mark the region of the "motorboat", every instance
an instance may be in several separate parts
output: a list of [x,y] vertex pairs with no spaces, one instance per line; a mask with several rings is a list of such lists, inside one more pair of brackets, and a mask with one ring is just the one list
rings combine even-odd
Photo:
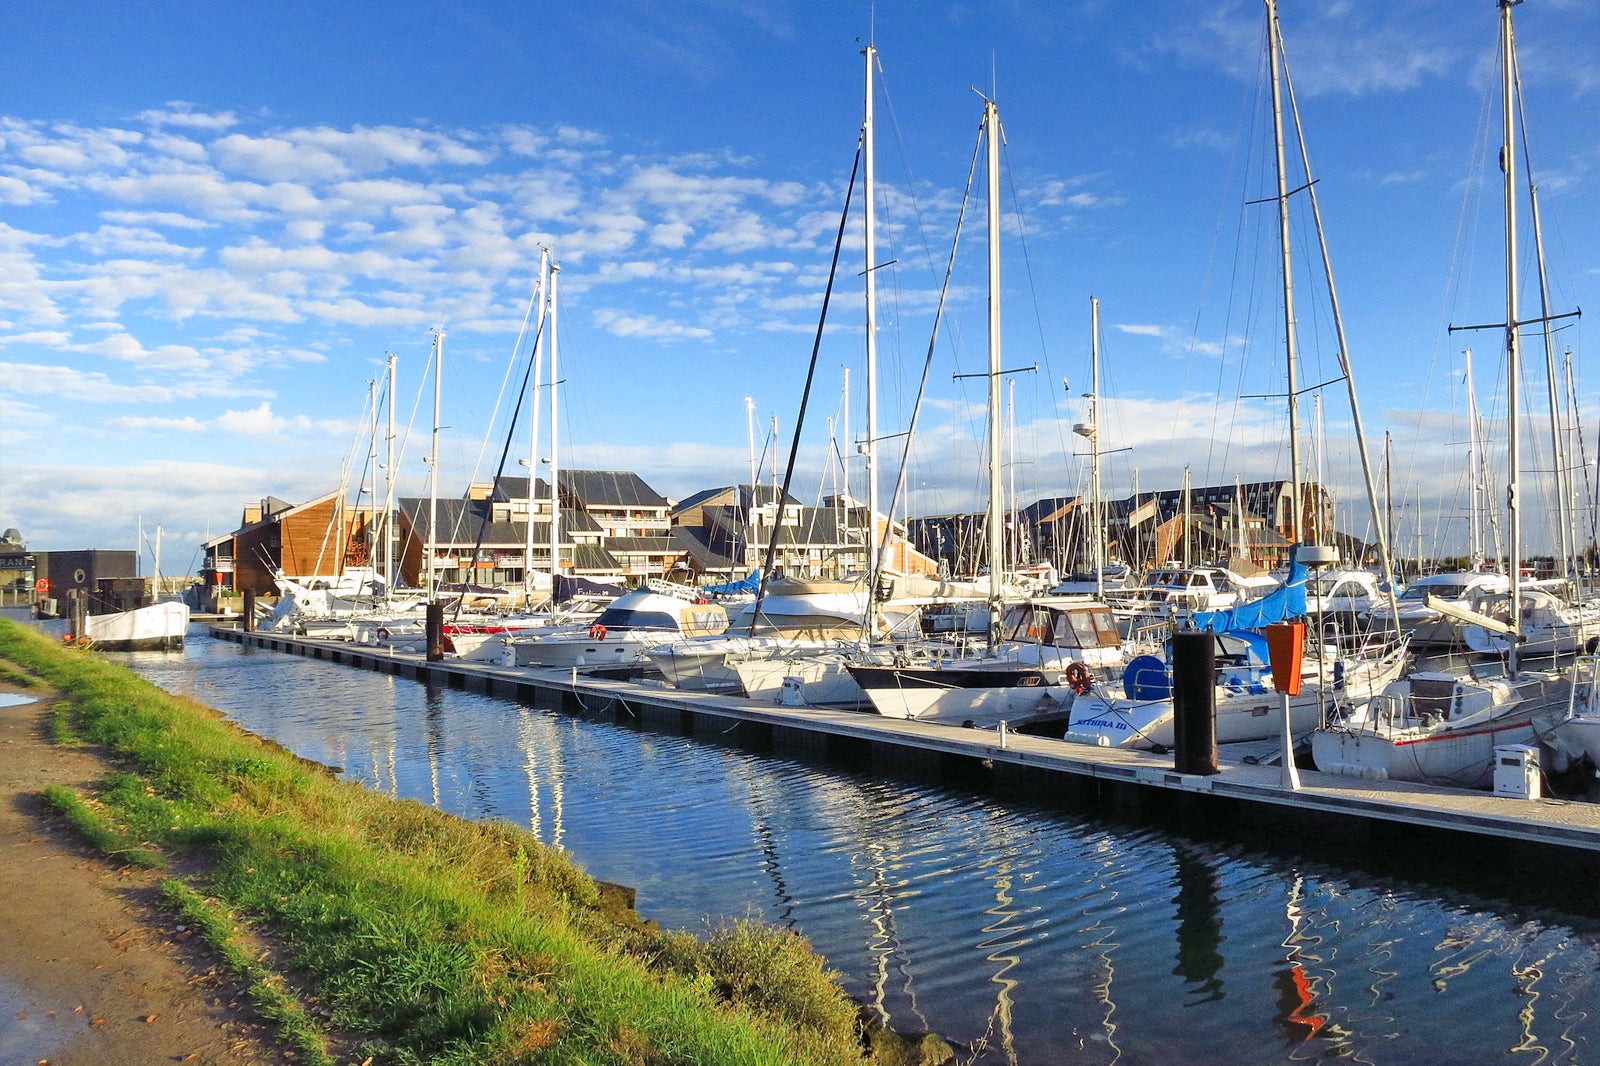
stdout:
[[661,591],[649,586],[628,592],[614,600],[590,622],[504,637],[502,662],[508,665],[548,668],[590,668],[600,666],[628,666],[640,663],[649,650],[665,642],[717,635],[725,631],[730,623],[725,608],[702,597]]

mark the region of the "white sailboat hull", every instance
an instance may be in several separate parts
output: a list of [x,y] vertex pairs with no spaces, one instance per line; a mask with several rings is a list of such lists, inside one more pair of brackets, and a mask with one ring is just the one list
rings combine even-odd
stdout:
[[190,608],[180,601],[164,601],[149,606],[111,614],[91,615],[85,619],[85,635],[96,647],[106,650],[133,650],[182,647],[189,622]]
[[1311,736],[1313,760],[1320,771],[1379,780],[1395,780],[1449,785],[1465,788],[1486,788],[1493,782],[1495,747],[1535,743],[1552,734],[1557,722],[1567,714],[1571,681],[1557,673],[1520,676],[1516,679],[1476,679],[1420,672],[1394,684],[1345,724],[1317,731]]

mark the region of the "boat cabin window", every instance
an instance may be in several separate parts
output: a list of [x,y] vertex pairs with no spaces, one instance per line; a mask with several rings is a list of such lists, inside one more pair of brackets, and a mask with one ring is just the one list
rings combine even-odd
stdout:
[[1120,635],[1111,612],[1104,608],[1063,611],[1056,613],[1054,642],[1057,646],[1068,647],[1093,648],[1120,645]]
[[677,619],[667,612],[634,610],[626,608],[608,608],[596,618],[594,624],[608,629],[623,630],[634,628],[678,630]]
[[1040,643],[1055,643],[1049,612],[1045,608],[1024,606],[1008,610],[1003,626],[1003,637],[1010,640]]

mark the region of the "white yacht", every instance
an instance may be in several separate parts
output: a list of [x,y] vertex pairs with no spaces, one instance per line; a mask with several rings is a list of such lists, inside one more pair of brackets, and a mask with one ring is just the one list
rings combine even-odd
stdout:
[[729,622],[725,608],[701,597],[663,592],[647,586],[619,596],[589,623],[563,626],[544,631],[505,636],[502,662],[508,665],[548,668],[590,668],[600,666],[625,666],[640,663],[649,650],[668,641],[718,635],[727,629]]

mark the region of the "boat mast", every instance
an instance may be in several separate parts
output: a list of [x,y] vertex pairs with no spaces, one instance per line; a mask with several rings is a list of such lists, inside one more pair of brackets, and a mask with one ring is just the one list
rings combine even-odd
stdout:
[[1191,468],[1187,463],[1184,469],[1183,486],[1183,542],[1182,565],[1186,569],[1192,565],[1192,559],[1190,547],[1190,532],[1192,525]]
[[[376,494],[377,476],[378,383],[374,378],[369,384],[370,429],[367,474],[362,480],[362,488],[368,492],[368,519],[366,531],[367,556],[366,560],[367,568],[375,573],[377,564],[377,553],[376,532],[378,507]],[[370,489],[366,480],[371,477]],[[369,580],[367,587],[370,592],[371,585]]]
[[984,120],[987,155],[988,305],[988,450],[989,496],[987,516],[991,647],[998,643],[999,613],[1003,592],[1003,547],[1001,473],[1001,441],[999,424],[1001,365],[999,228],[1000,223],[999,122],[997,107],[992,100],[985,99]]
[[391,351],[387,356],[387,396],[386,487],[383,527],[384,594],[386,603],[391,599],[394,570],[393,504],[395,475],[394,456],[395,428],[395,410],[394,406],[397,356]]
[[865,99],[862,132],[864,196],[864,231],[866,407],[865,471],[867,494],[867,530],[869,597],[873,595],[883,564],[883,543],[888,537],[880,538],[877,523],[880,501],[877,454],[878,442],[878,421],[877,416],[878,386],[876,332],[875,171],[874,67],[877,60],[876,48],[870,42],[862,53],[865,60]]
[[[1381,517],[1375,474],[1368,447],[1336,288],[1333,269],[1321,218],[1315,183],[1310,177],[1311,168],[1298,114],[1292,82],[1287,77],[1287,58],[1283,62],[1287,93],[1299,141],[1300,155],[1307,182],[1306,190],[1317,235],[1324,274],[1327,280],[1332,324],[1337,341],[1337,357],[1345,383],[1368,502],[1378,540],[1379,561],[1387,598],[1398,637],[1398,606],[1395,600],[1395,575],[1393,563],[1393,532]],[[1276,25],[1276,12],[1269,2],[1270,20]],[[1282,58],[1281,31],[1278,36],[1280,58]],[[1384,438],[1388,446],[1388,433]]]
[[[1507,371],[1508,463],[1507,509],[1508,523],[1510,598],[1514,619],[1520,617],[1521,563],[1521,511],[1518,497],[1520,457],[1520,416],[1518,399],[1521,362],[1517,290],[1518,283],[1516,234],[1514,104],[1514,41],[1512,9],[1521,0],[1501,0],[1502,100],[1502,166],[1505,216],[1506,348]],[[1509,647],[1507,665],[1512,676],[1518,672],[1517,640],[1513,639]]]
[[1276,8],[1276,0],[1265,0],[1268,16],[1270,77],[1277,176],[1277,194],[1287,377],[1288,417],[1290,448],[1290,519],[1287,538],[1290,544],[1299,543],[1302,514],[1300,485],[1301,465],[1298,414],[1296,334],[1293,294],[1289,207],[1282,112],[1280,67],[1282,63],[1282,43]]
[[560,568],[560,506],[558,436],[558,392],[560,380],[558,370],[558,291],[559,265],[552,262],[549,266],[548,311],[548,335],[550,359],[550,490],[551,512],[550,524],[551,608],[556,604],[557,584]]
[[1100,331],[1098,298],[1091,296],[1091,390],[1087,397],[1089,401],[1088,424],[1073,429],[1089,439],[1091,452],[1090,513],[1091,531],[1091,558],[1095,573],[1096,598],[1104,596],[1104,526],[1101,475],[1101,460],[1098,429],[1098,402],[1100,387]]
[[429,512],[426,575],[428,605],[438,604],[437,559],[437,507],[438,501],[437,476],[440,425],[443,329],[435,329],[434,334],[433,368],[434,374],[434,407],[431,445],[428,459],[429,473]]
[[529,454],[526,463],[528,471],[527,500],[527,516],[525,528],[524,607],[530,610],[534,607],[534,527],[537,473],[539,468],[540,400],[548,305],[549,248],[541,246],[534,300],[537,309],[532,357],[534,364],[529,391],[530,416]]

